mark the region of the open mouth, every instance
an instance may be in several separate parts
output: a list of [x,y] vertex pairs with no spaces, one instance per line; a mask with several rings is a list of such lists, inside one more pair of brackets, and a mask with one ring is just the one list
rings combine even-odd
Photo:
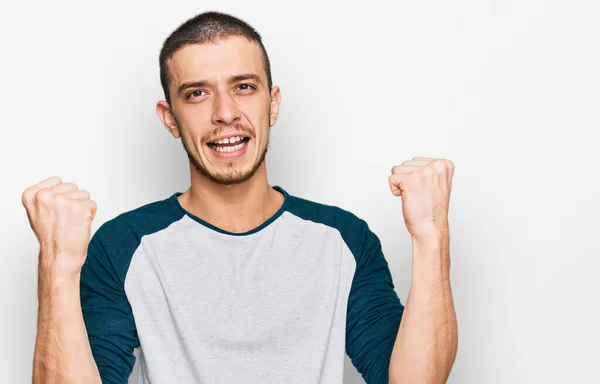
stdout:
[[234,137],[224,138],[219,140],[215,142],[210,142],[206,144],[215,151],[221,153],[230,153],[239,151],[245,148],[250,138],[245,136],[232,136]]

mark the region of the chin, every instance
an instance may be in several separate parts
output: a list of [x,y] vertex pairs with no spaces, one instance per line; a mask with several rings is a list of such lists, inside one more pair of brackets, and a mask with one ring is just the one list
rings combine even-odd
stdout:
[[254,174],[251,170],[245,172],[227,173],[213,173],[208,176],[209,179],[214,182],[221,185],[235,185],[243,183],[251,179]]
[[[260,168],[266,158],[267,148],[265,147],[258,157],[245,147],[243,153],[231,154],[229,158],[222,158],[228,156],[215,156],[215,151],[211,148],[205,159],[211,159],[208,167],[203,165],[196,157],[191,155],[189,151],[186,150],[189,159],[194,168],[207,179],[217,184],[224,185],[234,185],[243,183],[251,179]],[[252,160],[247,158],[252,156]]]
[[224,185],[231,185],[240,184],[245,182],[252,178],[260,167],[262,161],[258,163],[254,163],[254,166],[250,165],[243,165],[238,162],[230,162],[227,164],[220,167],[216,166],[206,167],[202,166],[195,162],[192,162],[196,169],[198,171],[207,179],[217,184]]

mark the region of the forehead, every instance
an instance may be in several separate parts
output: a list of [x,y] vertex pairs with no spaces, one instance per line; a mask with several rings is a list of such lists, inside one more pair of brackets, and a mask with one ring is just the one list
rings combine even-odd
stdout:
[[168,62],[168,68],[172,79],[171,86],[177,86],[184,82],[205,80],[219,82],[235,75],[253,73],[259,76],[266,82],[261,49],[258,44],[243,37],[235,36],[209,44],[193,44],[187,45],[177,50]]

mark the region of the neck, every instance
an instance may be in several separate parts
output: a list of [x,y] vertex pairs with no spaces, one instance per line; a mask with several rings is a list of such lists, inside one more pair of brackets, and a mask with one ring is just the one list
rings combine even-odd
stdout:
[[205,221],[223,230],[234,233],[241,233],[249,231],[259,226],[276,213],[283,203],[284,198],[282,194],[271,187],[268,182],[264,161],[252,178],[242,184],[228,185],[223,185],[215,183],[200,174],[195,169],[191,168],[191,187],[178,198],[180,203],[184,209]]

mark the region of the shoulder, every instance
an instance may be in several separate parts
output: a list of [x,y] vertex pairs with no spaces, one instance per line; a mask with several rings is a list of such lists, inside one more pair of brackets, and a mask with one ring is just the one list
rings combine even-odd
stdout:
[[356,226],[360,226],[364,224],[364,221],[352,212],[339,206],[335,205],[326,204],[303,198],[296,196],[290,196],[287,210],[291,213],[304,219],[336,227]]
[[167,227],[174,222],[182,218],[185,213],[177,209],[176,205],[173,200],[176,198],[174,194],[166,198],[152,202],[143,205],[122,213],[111,219],[103,223],[94,234],[94,238],[104,241],[108,241],[118,239],[124,236],[133,236],[139,238],[143,236],[157,232]]
[[296,196],[290,196],[287,208],[288,212],[302,219],[325,225],[338,231],[345,242],[354,254],[361,252],[365,242],[370,232],[368,225],[364,220],[352,212],[346,209],[336,205],[326,204],[303,198]]
[[88,248],[88,259],[95,259],[100,263],[109,263],[121,276],[126,271],[134,253],[139,246],[143,237],[161,231],[182,218],[184,213],[177,208],[174,202],[175,194],[169,197],[143,205],[122,213],[100,225],[91,238]]

